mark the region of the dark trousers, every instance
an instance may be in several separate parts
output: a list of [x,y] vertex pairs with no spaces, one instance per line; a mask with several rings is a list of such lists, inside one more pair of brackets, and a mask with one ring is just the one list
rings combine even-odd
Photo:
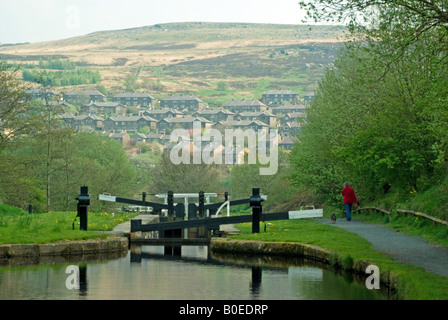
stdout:
[[352,205],[354,204],[350,203],[344,203],[345,207],[346,217],[347,221],[351,221],[351,215]]

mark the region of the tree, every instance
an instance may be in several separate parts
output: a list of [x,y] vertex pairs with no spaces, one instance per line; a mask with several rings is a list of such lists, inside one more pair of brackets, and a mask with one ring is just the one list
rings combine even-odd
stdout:
[[[64,140],[68,136],[73,134],[73,130],[66,128],[62,129],[62,120],[59,115],[63,113],[63,109],[56,97],[50,97],[46,94],[43,94],[44,100],[35,100],[31,103],[35,106],[35,115],[34,113],[35,120],[33,125],[37,130],[35,134],[37,140],[45,151],[42,159],[45,164],[45,185],[47,204],[47,212],[50,211],[51,187],[52,183],[51,182],[54,170],[53,165],[54,160],[58,157],[56,147],[60,139]],[[36,77],[36,81],[41,84],[40,88],[44,93],[50,90],[48,79],[44,74],[40,74]]]
[[199,191],[212,192],[222,189],[222,185],[223,169],[215,165],[197,164],[174,164],[171,160],[169,155],[162,155],[160,163],[154,167],[150,174],[151,177],[150,188],[151,193],[164,193],[171,191],[181,193],[198,193]]
[[438,0],[419,1],[415,0],[390,1],[386,0],[334,0],[326,1],[317,0],[313,1],[301,1],[300,6],[307,9],[308,17],[316,21],[345,23],[348,27],[352,41],[347,43],[333,69],[328,72],[319,84],[315,100],[308,112],[307,119],[300,141],[292,151],[293,178],[297,185],[310,187],[327,198],[337,200],[341,184],[345,180],[350,180],[369,198],[386,191],[405,191],[423,189],[429,185],[441,174],[445,176],[448,152],[447,143],[447,112],[446,107],[448,78],[448,26],[446,1]]
[[0,202],[5,203],[26,209],[30,203],[33,205],[33,211],[38,212],[43,211],[46,201],[44,192],[39,187],[39,182],[33,171],[32,160],[25,151],[28,147],[27,143],[22,140],[14,143],[14,148],[6,147],[0,154]]
[[387,0],[309,0],[299,2],[300,8],[307,10],[307,17],[317,22],[321,21],[343,23],[348,25],[352,31],[360,30],[366,32],[372,29],[380,29],[384,30],[399,27],[403,30],[412,28],[422,33],[432,29],[441,27],[447,30],[448,26],[448,12],[445,0],[395,0],[393,1]]
[[[70,157],[68,163],[68,167],[60,172],[64,178],[67,174],[71,177],[67,180],[71,184],[66,188],[71,190],[71,195],[79,191],[79,186],[83,185],[87,185],[91,194],[91,206],[92,210],[98,210],[102,209],[103,205],[98,199],[98,194],[107,193],[114,195],[119,195],[124,197],[131,196],[137,191],[135,186],[136,170],[129,158],[125,153],[120,143],[107,137],[103,137],[99,135],[87,133],[77,133],[70,139],[66,155]],[[59,181],[65,181],[62,177]],[[72,199],[72,207],[75,202]],[[72,154],[69,153],[71,149]]]
[[371,45],[370,49],[383,48],[382,53],[394,60],[398,59],[422,40],[429,37],[434,40],[433,44],[440,50],[447,51],[448,23],[448,11],[445,0],[366,0],[309,0],[298,3],[300,7],[306,10],[308,18],[315,22],[322,21],[346,24],[353,40],[358,41],[366,41]]
[[395,61],[381,60],[375,52],[370,52],[357,45],[347,47],[336,62],[335,69],[329,71],[319,84],[315,100],[307,113],[307,120],[298,143],[293,150],[291,164],[294,168],[293,177],[296,185],[312,187],[318,194],[324,194],[330,199],[337,201],[342,181],[348,180],[355,184],[366,196],[371,197],[386,190],[407,191],[421,189],[444,168],[447,159],[447,136],[441,132],[446,132],[447,124],[443,119],[447,113],[443,103],[447,103],[446,91],[447,79],[447,68],[441,68],[436,56],[428,56],[422,60],[415,57],[422,57],[423,46],[416,46],[411,54],[407,54]]
[[133,91],[138,89],[139,87],[138,83],[137,82],[137,76],[134,74],[131,74],[127,75],[124,83],[125,89],[128,91]]
[[[102,210],[103,204],[98,199],[98,194],[107,193],[125,196],[132,196],[136,190],[135,185],[136,170],[132,164],[119,143],[106,137],[88,133],[76,133],[66,128],[62,128],[53,131],[52,142],[48,145],[47,136],[39,135],[29,137],[20,144],[16,144],[15,148],[7,151],[5,157],[10,158],[14,155],[13,159],[18,164],[15,171],[5,171],[5,181],[12,181],[17,174],[28,179],[19,182],[25,187],[26,192],[23,197],[24,204],[31,203],[36,204],[37,195],[40,195],[38,206],[42,211],[71,211],[76,210],[75,196],[79,193],[79,186],[88,185],[91,196],[91,210]],[[4,192],[11,195],[17,187],[6,185]],[[19,183],[16,183],[18,189]]]
[[29,103],[29,97],[26,92],[27,87],[22,83],[18,79],[19,68],[11,69],[11,66],[3,62],[0,62],[0,151],[5,147],[8,142],[30,132],[30,127],[29,118],[25,116],[29,114],[31,107]]
[[217,84],[217,90],[222,91],[224,91],[228,89],[228,83],[224,81],[219,81]]

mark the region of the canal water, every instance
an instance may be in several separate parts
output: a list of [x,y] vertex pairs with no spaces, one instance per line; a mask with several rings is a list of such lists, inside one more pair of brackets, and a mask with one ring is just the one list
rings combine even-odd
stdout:
[[110,300],[278,300],[365,300],[388,299],[383,290],[370,290],[365,287],[364,278],[358,278],[351,274],[339,274],[326,265],[308,260],[252,256],[217,255],[210,253],[207,246],[184,246],[180,247],[158,246],[132,246],[129,251],[119,254],[61,257],[30,262],[21,260],[0,262],[0,300]]

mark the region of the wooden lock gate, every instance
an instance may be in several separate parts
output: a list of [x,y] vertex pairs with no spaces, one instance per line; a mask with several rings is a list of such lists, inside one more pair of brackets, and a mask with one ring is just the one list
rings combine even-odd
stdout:
[[[260,221],[266,221],[296,219],[323,217],[323,209],[314,209],[309,210],[289,211],[270,213],[262,213],[262,202],[267,198],[260,195],[260,188],[252,188],[252,194],[249,198],[229,201],[226,196],[226,202],[209,204],[204,204],[204,192],[199,192],[199,207],[190,202],[188,212],[188,220],[185,220],[185,206],[181,203],[173,204],[173,192],[168,192],[168,203],[164,204],[148,202],[145,201],[145,194],[142,201],[100,195],[100,200],[126,203],[143,206],[152,206],[155,212],[159,212],[163,209],[168,210],[168,216],[173,217],[173,221],[165,221],[168,219],[163,219],[158,223],[152,223],[143,225],[141,220],[135,219],[131,219],[131,233],[140,231],[141,232],[166,231],[202,227],[212,231],[219,230],[220,225],[252,222],[252,233],[260,233]],[[207,209],[213,212],[227,203],[229,206],[249,203],[252,209],[252,215],[244,215],[221,217],[204,216]],[[197,209],[198,215],[195,214]]]

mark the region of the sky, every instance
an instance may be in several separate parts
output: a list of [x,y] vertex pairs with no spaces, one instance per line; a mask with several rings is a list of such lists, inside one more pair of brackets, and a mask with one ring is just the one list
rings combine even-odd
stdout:
[[58,40],[87,34],[95,31],[114,30],[146,26],[162,23],[179,22],[236,22],[286,24],[300,24],[303,17],[298,5],[299,0],[0,0],[0,44]]

